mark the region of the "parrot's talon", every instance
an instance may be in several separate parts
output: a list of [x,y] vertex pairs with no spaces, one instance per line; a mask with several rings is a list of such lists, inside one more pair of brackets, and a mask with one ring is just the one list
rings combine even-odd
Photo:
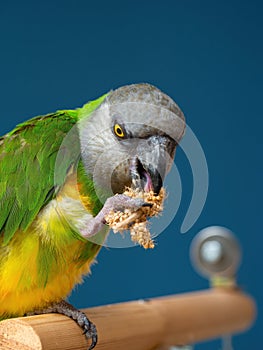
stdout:
[[152,207],[153,205],[153,203],[150,203],[146,202],[141,206],[144,207]]
[[63,300],[53,304],[45,309],[35,310],[31,312],[26,313],[26,316],[30,316],[35,315],[51,313],[59,313],[71,318],[72,320],[76,322],[79,327],[83,330],[83,334],[88,340],[91,339],[91,344],[88,350],[92,350],[96,346],[98,339],[97,331],[96,327],[88,318],[85,313],[77,309],[70,304]]
[[96,326],[87,319],[89,318],[86,318],[86,321],[83,327],[82,326],[83,330],[84,328],[83,335],[85,335],[87,339],[91,339],[91,343],[92,342],[88,350],[90,350],[94,348],[96,346],[98,339],[97,333]]

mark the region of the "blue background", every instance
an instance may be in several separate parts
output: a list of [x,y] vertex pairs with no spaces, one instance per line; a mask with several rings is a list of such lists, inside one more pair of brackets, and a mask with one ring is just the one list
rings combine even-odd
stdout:
[[[208,282],[193,271],[189,258],[189,245],[195,234],[203,227],[214,224],[227,226],[236,233],[243,247],[243,260],[238,276],[239,284],[256,298],[259,310],[262,310],[262,229],[262,108],[263,56],[262,41],[263,33],[261,1],[141,1],[137,0],[129,1],[48,1],[43,2],[31,1],[0,1],[0,85],[1,107],[1,134],[6,133],[18,123],[33,116],[63,108],[75,108],[113,88],[132,82],[149,82],[155,84],[175,99],[186,115],[187,121],[202,145],[208,162],[210,179],[208,198],[201,216],[192,229],[186,234],[180,234],[179,230],[190,200],[192,191],[192,181],[190,168],[182,151],[178,151],[176,162],[183,182],[183,198],[178,214],[172,223],[158,239],[158,246],[152,251],[145,251],[141,248],[125,249],[103,249],[90,277],[73,293],[71,300],[77,307],[83,307],[207,288]],[[251,330],[234,338],[234,349],[262,348],[263,319],[260,312],[257,321]],[[220,349],[219,341],[198,345],[196,349]]]

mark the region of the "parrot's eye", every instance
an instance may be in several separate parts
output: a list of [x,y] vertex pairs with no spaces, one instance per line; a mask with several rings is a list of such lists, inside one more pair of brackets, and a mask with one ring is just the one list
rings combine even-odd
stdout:
[[116,136],[120,138],[124,138],[125,136],[125,132],[123,128],[123,127],[118,124],[115,124],[114,127],[114,132]]

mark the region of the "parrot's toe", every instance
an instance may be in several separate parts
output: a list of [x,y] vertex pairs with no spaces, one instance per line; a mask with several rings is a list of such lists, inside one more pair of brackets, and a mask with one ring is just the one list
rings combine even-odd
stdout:
[[125,209],[129,209],[136,210],[144,206],[148,206],[150,204],[146,202],[141,198],[133,198],[128,196],[124,194],[118,194],[114,196],[109,198],[108,198],[106,202],[104,207],[108,212],[112,210],[115,211],[119,210],[124,211]]
[[91,343],[92,342],[89,348],[89,350],[93,349],[96,345],[98,340],[97,330],[95,325],[92,322],[91,323],[85,315],[84,326],[82,327],[84,330],[84,332],[83,332],[88,339],[91,339]]
[[80,229],[80,232],[83,237],[87,239],[91,237],[100,231],[106,222],[105,217],[112,211],[125,211],[125,209],[130,209],[135,211],[145,206],[152,206],[152,204],[146,202],[141,198],[133,198],[127,195],[123,194],[117,194],[108,198],[105,203],[102,209],[96,217],[89,219],[84,229]]
[[58,305],[57,312],[61,313],[67,316],[72,318],[82,329],[87,339],[91,339],[91,344],[88,349],[88,350],[92,350],[96,345],[98,340],[97,330],[95,325],[89,320],[85,313],[75,308],[70,304],[64,301],[61,301]]
[[57,313],[62,314],[73,319],[82,330],[85,335],[87,339],[91,339],[91,344],[88,350],[92,350],[96,346],[98,339],[97,331],[96,327],[88,318],[85,313],[77,309],[73,306],[67,302],[63,300],[59,301],[61,302],[53,303],[48,307],[44,309],[34,310],[30,313],[26,313],[26,316],[30,316],[35,315],[51,313]]

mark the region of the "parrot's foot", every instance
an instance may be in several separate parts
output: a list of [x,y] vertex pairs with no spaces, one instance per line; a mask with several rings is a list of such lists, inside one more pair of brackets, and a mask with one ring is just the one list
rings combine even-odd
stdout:
[[151,206],[152,204],[146,202],[141,198],[133,198],[123,194],[117,194],[107,199],[103,207],[96,217],[90,220],[89,221],[84,229],[80,231],[83,237],[87,238],[92,236],[99,232],[102,228],[105,223],[106,223],[105,218],[111,211],[123,211],[126,209],[136,210],[142,207],[147,206]]
[[61,301],[53,304],[49,307],[45,309],[35,310],[32,312],[26,314],[26,316],[30,316],[35,315],[51,313],[57,313],[62,314],[73,319],[81,328],[87,339],[91,339],[91,344],[88,350],[92,349],[96,346],[98,338],[97,333],[96,326],[91,322],[89,320],[85,314],[79,310],[75,308],[70,304],[63,300]]

